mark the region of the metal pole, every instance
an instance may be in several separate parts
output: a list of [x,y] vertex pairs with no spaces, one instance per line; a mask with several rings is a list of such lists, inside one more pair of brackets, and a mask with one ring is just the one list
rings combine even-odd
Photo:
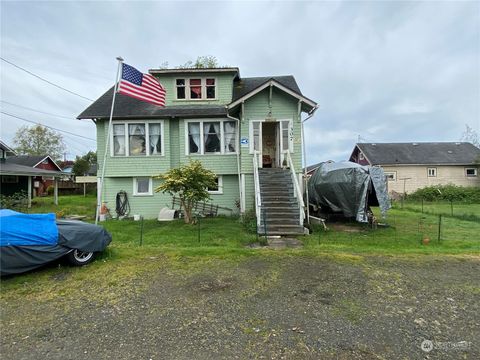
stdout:
[[145,217],[141,216],[141,225],[140,240],[140,246],[144,245],[143,244],[143,236],[144,222],[144,218]]
[[198,241],[200,244],[200,230],[201,232],[200,223],[200,218],[197,213],[197,220],[198,236]]
[[112,103],[109,121],[106,141],[105,142],[105,149],[102,167],[102,170],[100,186],[100,196],[97,195],[97,204],[95,220],[95,224],[98,224],[99,212],[101,204],[103,203],[104,197],[103,191],[104,187],[104,180],[107,155],[112,124],[112,120],[114,107],[116,94],[118,85],[118,81],[120,70],[123,60],[121,57],[117,57],[118,63],[117,71],[115,79]]
[[441,228],[442,216],[440,213],[439,217],[438,228],[438,242],[440,242],[441,238]]

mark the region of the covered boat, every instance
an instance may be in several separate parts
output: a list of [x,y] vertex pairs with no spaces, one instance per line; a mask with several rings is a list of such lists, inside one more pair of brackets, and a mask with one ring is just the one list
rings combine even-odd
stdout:
[[379,206],[383,217],[390,206],[390,200],[388,195],[386,179],[383,169],[379,167],[364,166],[351,162],[328,162],[320,165],[308,181],[309,201],[310,205],[321,209],[326,212],[341,213],[347,218],[355,218],[357,222],[369,222],[369,206]]

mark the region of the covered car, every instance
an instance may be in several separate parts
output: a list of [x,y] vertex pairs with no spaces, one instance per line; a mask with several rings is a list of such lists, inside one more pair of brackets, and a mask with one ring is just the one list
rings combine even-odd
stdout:
[[65,256],[74,265],[81,266],[89,263],[94,259],[95,253],[103,251],[111,241],[112,237],[105,229],[96,225],[74,220],[55,220],[55,214],[26,214],[4,209],[0,211],[0,271],[2,276],[28,271]]
[[364,166],[351,162],[328,162],[320,165],[308,181],[309,201],[310,204],[333,213],[342,213],[345,218],[354,218],[359,222],[368,222],[369,218],[368,214],[370,206],[379,206],[383,216],[385,216],[387,211],[390,207],[390,200],[388,195],[386,178],[383,169],[379,167]]

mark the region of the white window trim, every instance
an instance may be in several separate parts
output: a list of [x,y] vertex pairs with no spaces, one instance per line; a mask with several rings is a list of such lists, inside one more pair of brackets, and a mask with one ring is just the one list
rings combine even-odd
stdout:
[[[282,121],[289,121],[289,140],[288,138],[289,144],[288,149],[290,153],[294,153],[294,146],[293,135],[294,131],[293,126],[293,119],[277,119],[274,123],[280,123],[279,127],[280,135],[280,147],[281,147],[280,151],[283,153],[287,152],[283,150]],[[253,122],[258,122],[262,123],[267,121],[264,119],[255,119],[250,121],[249,126],[249,153],[252,154],[254,153],[254,147],[253,126]],[[260,148],[264,147],[263,146],[262,141],[262,126],[260,126],[260,131],[259,135],[260,139]]]
[[[235,155],[238,153],[240,144],[239,143],[239,135],[238,122],[231,119],[225,118],[208,118],[204,119],[193,119],[184,121],[185,141],[185,156],[196,156],[200,155],[204,156],[217,155]],[[204,148],[204,129],[203,122],[220,122],[220,152],[211,152],[205,153]],[[188,124],[190,123],[200,123],[200,152],[196,153],[189,153],[189,141]],[[225,152],[224,145],[225,140],[224,131],[224,122],[235,122],[236,134],[235,133],[236,152]]]
[[[386,171],[384,172],[386,179],[387,177],[387,181],[396,181],[397,179],[397,172],[395,171]],[[390,178],[386,175],[393,175],[393,178]]]
[[[173,85],[175,93],[175,101],[213,101],[218,100],[218,81],[217,77],[211,76],[190,76],[188,77],[175,77],[173,80]],[[202,97],[200,98],[190,98],[190,79],[201,79]],[[206,89],[207,91],[206,78],[210,79],[214,79],[215,83],[215,98],[207,98],[207,94]],[[178,98],[177,87],[176,81],[180,79],[185,79],[185,99]]]
[[[437,177],[437,168],[435,167],[430,167],[428,168],[427,169],[427,176],[430,177]],[[433,174],[431,176],[430,174],[430,170],[433,170]]]
[[138,193],[138,182],[137,184],[138,178],[146,178],[148,177],[134,177],[133,180],[133,195],[136,196],[153,196],[153,183],[152,178],[147,178],[149,179],[149,191],[146,193]]
[[214,191],[209,191],[207,190],[209,194],[223,194],[223,176],[221,175],[219,175],[217,176],[218,180],[218,190]]
[[[465,168],[465,175],[467,178],[471,178],[478,177],[478,169],[475,167],[467,167],[469,168]],[[474,170],[474,174],[472,175],[467,175],[467,171],[469,170]]]
[[[165,148],[164,125],[164,120],[136,120],[134,121],[112,121],[112,127],[110,137],[110,156],[117,158],[134,157],[138,158],[153,157],[165,157]],[[146,150],[146,155],[129,155],[129,138],[128,125],[132,124],[145,124]],[[161,154],[154,155],[150,154],[149,137],[149,128],[148,124],[160,124],[161,148]],[[114,135],[113,126],[115,125],[124,125],[125,129],[125,155],[114,155]],[[108,122],[107,124],[107,130],[108,128]]]

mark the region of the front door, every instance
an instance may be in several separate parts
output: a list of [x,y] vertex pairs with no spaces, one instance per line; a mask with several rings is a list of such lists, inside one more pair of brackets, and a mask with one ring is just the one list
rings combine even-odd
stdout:
[[262,167],[267,168],[279,167],[279,156],[278,147],[278,132],[277,130],[278,126],[278,122],[262,122]]

